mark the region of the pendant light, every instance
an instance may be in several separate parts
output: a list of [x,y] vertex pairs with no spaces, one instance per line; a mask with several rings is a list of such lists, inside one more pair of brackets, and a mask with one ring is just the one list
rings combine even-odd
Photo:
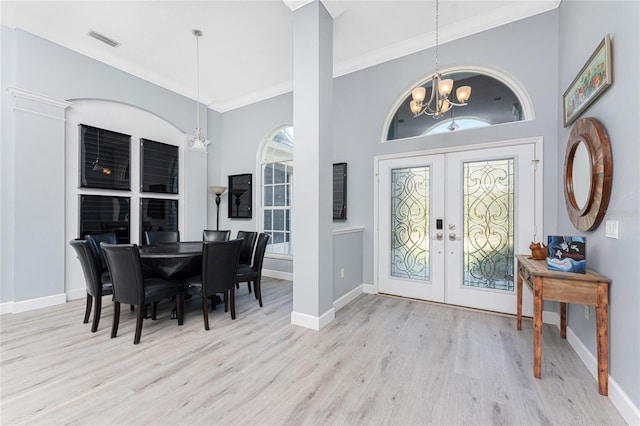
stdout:
[[428,102],[424,103],[426,96],[426,91],[425,87],[419,86],[412,91],[412,100],[410,103],[410,108],[415,117],[425,114],[431,116],[435,119],[439,119],[454,106],[466,106],[471,93],[471,86],[465,86],[459,87],[456,91],[457,103],[448,98],[453,88],[454,79],[443,79],[439,71],[439,2],[436,0],[436,35],[435,44],[436,58],[435,73],[432,78],[432,90]]
[[200,99],[199,95],[200,87],[200,72],[199,49],[199,38],[203,35],[202,31],[193,28],[192,33],[196,39],[196,54],[197,64],[196,68],[197,80],[197,92],[196,115],[196,119],[197,125],[195,134],[190,138],[191,144],[191,149],[203,152],[206,152],[206,146],[208,143],[205,138],[202,134],[200,123]]

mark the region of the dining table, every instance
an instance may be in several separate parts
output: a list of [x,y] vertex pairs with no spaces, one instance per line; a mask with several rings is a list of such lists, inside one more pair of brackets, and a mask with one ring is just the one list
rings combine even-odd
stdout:
[[150,245],[144,245],[139,247],[140,257],[145,275],[158,277],[167,280],[179,280],[191,276],[200,274],[202,266],[202,255],[203,241],[187,241],[185,242],[174,242]]

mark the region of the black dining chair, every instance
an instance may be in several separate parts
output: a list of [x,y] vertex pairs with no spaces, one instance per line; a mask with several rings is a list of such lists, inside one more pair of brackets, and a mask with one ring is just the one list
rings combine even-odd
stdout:
[[174,242],[180,242],[180,235],[179,231],[145,231],[144,235],[145,239],[145,244],[149,245],[154,244],[158,244]]
[[94,234],[86,235],[85,238],[89,243],[99,261],[102,272],[104,274],[108,277],[108,270],[102,249],[99,243],[104,242],[110,244],[117,244],[117,239],[116,234],[112,232],[108,233]]
[[239,264],[236,276],[236,283],[247,282],[249,287],[249,292],[251,292],[251,283],[253,283],[255,297],[259,302],[259,306],[262,307],[263,305],[261,294],[261,279],[263,262],[266,249],[270,235],[263,233],[259,234],[252,265],[247,265]]
[[230,239],[231,231],[229,230],[203,230],[203,241],[227,241]]
[[158,278],[144,278],[142,271],[138,246],[134,244],[125,244],[113,245],[102,243],[101,246],[104,253],[113,283],[113,299],[114,305],[111,338],[116,338],[119,324],[121,303],[137,306],[137,317],[134,344],[138,344],[140,340],[146,304],[152,304],[152,319],[156,320],[157,302],[163,299],[176,297],[178,325],[183,325],[184,302],[182,284],[177,282],[168,281]]
[[251,260],[254,247],[258,233],[251,231],[238,231],[236,239],[242,239],[243,242],[242,245],[239,262],[241,264],[251,264]]
[[232,320],[235,319],[235,301],[234,294],[238,262],[242,241],[238,239],[227,241],[203,242],[202,273],[183,280],[185,294],[200,295],[202,298],[202,311],[205,330],[209,330],[208,311],[208,299],[219,293],[223,293],[225,297],[225,312],[230,307]]
[[70,240],[70,244],[75,251],[81,264],[85,279],[86,291],[87,292],[85,314],[83,323],[88,323],[91,312],[93,301],[95,298],[95,307],[91,331],[96,332],[100,321],[102,302],[102,296],[112,294],[112,284],[109,274],[103,274],[96,254],[91,246],[89,241],[85,239]]

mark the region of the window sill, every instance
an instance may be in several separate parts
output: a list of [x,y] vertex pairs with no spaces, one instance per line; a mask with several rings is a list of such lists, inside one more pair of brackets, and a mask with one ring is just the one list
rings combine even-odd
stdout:
[[274,253],[265,253],[265,258],[293,261],[293,256],[291,255],[280,254]]

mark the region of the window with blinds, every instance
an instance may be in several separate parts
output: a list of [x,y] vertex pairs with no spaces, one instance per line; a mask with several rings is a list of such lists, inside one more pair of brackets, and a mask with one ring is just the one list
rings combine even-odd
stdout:
[[118,244],[130,243],[130,197],[125,197],[90,195],[80,195],[80,229],[79,236],[83,238],[87,235],[114,232],[116,235]]
[[80,188],[96,188],[122,190],[130,190],[130,136],[112,131],[81,124],[79,128],[80,136]]
[[178,147],[176,146],[141,138],[140,145],[141,192],[167,193],[172,194],[178,194],[178,178],[179,166]]
[[169,199],[147,198],[140,198],[140,241],[144,241],[144,235],[145,231],[174,231],[178,230],[178,200]]

